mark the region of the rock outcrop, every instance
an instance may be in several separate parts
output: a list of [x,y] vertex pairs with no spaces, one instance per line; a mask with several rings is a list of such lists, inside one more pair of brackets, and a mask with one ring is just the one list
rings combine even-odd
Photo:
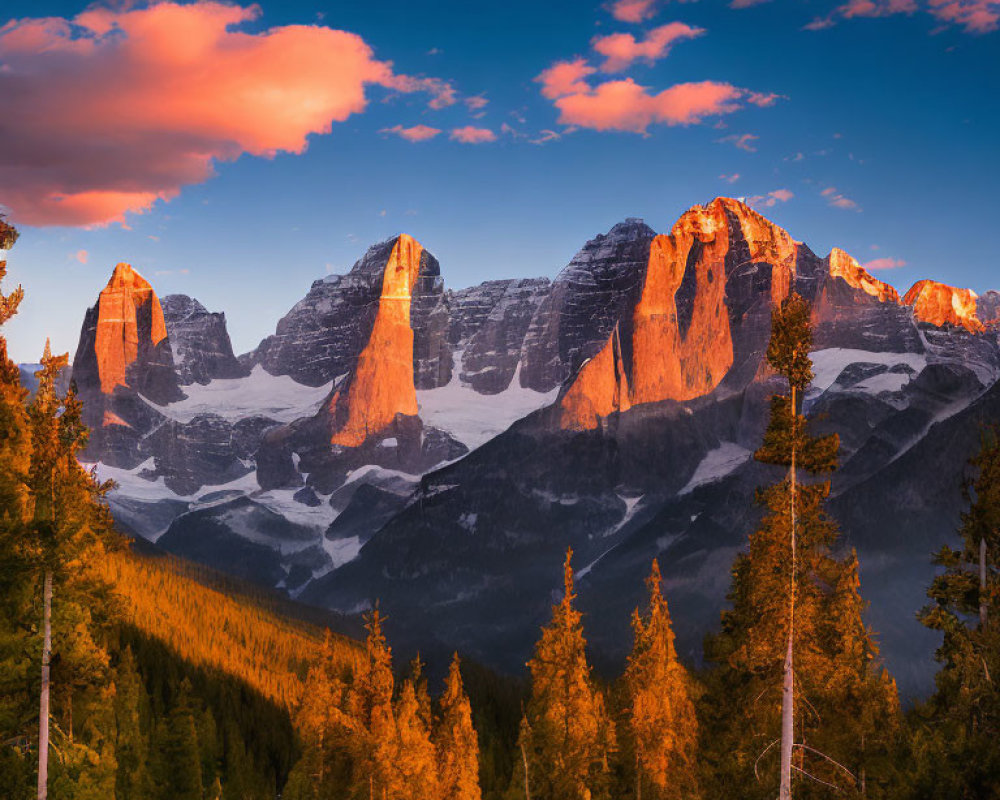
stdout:
[[172,352],[179,383],[186,386],[195,383],[204,385],[217,378],[226,379],[242,377],[250,373],[235,357],[226,325],[225,313],[211,313],[195,299],[184,295],[177,294],[164,297],[161,303],[167,334],[171,344]]
[[913,308],[913,313],[917,320],[937,326],[949,325],[960,326],[973,333],[977,333],[983,331],[983,324],[977,316],[977,295],[969,289],[961,289],[931,280],[920,280],[905,295],[904,302]]
[[119,386],[131,389],[160,404],[181,398],[162,306],[151,285],[128,264],[118,263],[107,285],[101,292],[97,302],[86,314],[76,355],[74,359],[74,378],[82,394],[111,396]]

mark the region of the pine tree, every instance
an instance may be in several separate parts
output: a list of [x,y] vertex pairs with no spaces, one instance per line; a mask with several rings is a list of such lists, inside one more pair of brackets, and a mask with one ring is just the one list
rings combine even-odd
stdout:
[[564,566],[564,594],[561,602],[554,607],[551,624],[544,629],[529,665],[532,681],[532,693],[527,709],[526,724],[522,731],[522,742],[530,767],[530,789],[533,800],[587,800],[608,797],[610,780],[609,759],[616,747],[614,726],[606,710],[604,695],[594,684],[586,658],[581,616],[574,606],[572,550],[568,550]]
[[[790,389],[772,398],[770,420],[756,460],[783,468],[784,478],[759,494],[767,513],[734,564],[729,610],[723,612],[721,633],[707,640],[706,657],[719,666],[708,676],[703,743],[717,793],[741,791],[745,797],[791,797],[794,778],[799,798],[830,791],[830,785],[846,793],[865,791],[868,797],[880,792],[887,775],[872,776],[867,768],[893,747],[899,708],[893,681],[877,667],[877,649],[863,621],[855,558],[837,559],[832,553],[838,530],[823,508],[830,491],[829,480],[809,481],[804,477],[828,475],[836,468],[837,436],[813,436],[801,411],[803,395],[812,378],[810,308],[803,299],[794,294],[774,311],[767,361]],[[775,784],[774,755],[779,762]]]
[[394,762],[397,746],[396,724],[393,703],[394,681],[391,664],[391,652],[382,630],[383,617],[377,607],[366,619],[367,635],[364,660],[349,693],[347,708],[349,716],[358,724],[360,731],[354,742],[352,757],[355,767],[354,788],[354,797],[388,800],[390,788],[394,785]]
[[390,797],[400,800],[436,800],[441,797],[439,784],[435,749],[431,739],[431,732],[425,721],[413,682],[407,679],[403,685],[395,709],[397,738],[392,773],[392,787],[388,793]]
[[476,731],[473,726],[471,707],[464,690],[458,654],[455,653],[446,679],[444,692],[440,699],[440,717],[436,732],[437,762],[443,800],[480,800],[481,795],[479,776],[479,744]]
[[924,782],[935,785],[946,785],[954,797],[1000,797],[1000,753],[996,744],[1000,736],[1000,557],[1000,428],[992,427],[982,432],[979,452],[970,459],[970,471],[964,483],[964,496],[968,506],[961,519],[961,548],[945,546],[935,555],[935,563],[945,571],[935,578],[927,594],[932,601],[920,614],[921,623],[945,635],[936,656],[943,665],[936,678],[936,692],[920,715],[924,721]]
[[159,787],[161,800],[202,800],[203,784],[201,766],[200,748],[196,725],[191,682],[184,678],[165,722],[165,727],[159,749],[160,763]]
[[677,658],[668,607],[661,590],[661,576],[658,562],[654,559],[647,583],[649,602],[646,614],[641,616],[637,608],[633,614],[634,647],[628,660],[623,680],[626,697],[626,720],[622,728],[623,746],[630,753],[635,797],[651,800],[692,800],[700,796],[697,772],[697,720],[689,692],[690,680]]
[[116,670],[116,693],[114,701],[115,727],[116,735],[115,750],[119,767],[116,780],[115,794],[116,800],[141,800],[149,794],[147,763],[149,757],[146,738],[142,728],[142,709],[145,694],[132,650],[127,646],[122,650]]

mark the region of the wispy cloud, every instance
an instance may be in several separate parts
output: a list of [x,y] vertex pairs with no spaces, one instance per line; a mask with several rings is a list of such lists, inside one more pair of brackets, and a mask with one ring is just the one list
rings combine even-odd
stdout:
[[449,134],[449,138],[460,143],[471,144],[478,144],[492,142],[496,140],[496,134],[491,130],[487,128],[478,128],[470,125],[453,129]]
[[89,259],[89,255],[88,251],[84,249],[80,249],[72,256],[75,260],[82,264],[87,264]]
[[912,15],[922,10],[928,13],[939,22],[942,28],[954,25],[971,34],[984,34],[1000,29],[1000,0],[925,0],[921,4],[915,0],[850,0],[834,8],[828,15],[818,17],[803,27],[807,30],[817,31],[832,27],[840,19],[883,18],[901,14]]
[[782,188],[768,192],[766,195],[757,195],[749,198],[747,202],[750,206],[758,208],[769,208],[773,207],[780,202],[782,203],[787,202],[794,197],[794,193],[788,189]]
[[397,124],[396,126],[381,129],[379,132],[385,134],[392,134],[412,142],[419,142],[428,140],[434,138],[442,132],[440,129],[421,124],[410,127],[406,127]]
[[889,257],[882,257],[871,260],[863,264],[864,268],[870,271],[886,270],[900,268],[906,266],[906,260]]
[[615,19],[626,22],[635,23],[640,23],[654,16],[656,12],[657,0],[616,0],[611,7],[611,12]]
[[732,134],[718,139],[717,142],[722,143],[729,143],[739,149],[749,152],[756,152],[756,148],[752,143],[759,140],[759,136],[747,133],[743,134]]
[[860,206],[853,200],[838,192],[835,187],[830,186],[825,188],[821,191],[821,195],[827,200],[828,205],[840,209],[860,211]]
[[727,183],[732,184],[739,180],[741,174],[737,173],[733,173],[728,175],[724,174],[720,175],[719,178]]

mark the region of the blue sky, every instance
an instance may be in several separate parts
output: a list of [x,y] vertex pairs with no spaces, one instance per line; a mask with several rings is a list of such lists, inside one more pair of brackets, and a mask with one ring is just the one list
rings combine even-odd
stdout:
[[[1000,286],[995,234],[1000,174],[1000,37],[989,21],[1000,3],[890,0],[864,7],[808,0],[773,0],[738,9],[714,0],[654,3],[641,23],[614,18],[611,2],[262,2],[259,14],[230,28],[257,36],[289,25],[318,25],[357,34],[394,76],[363,85],[365,101],[323,132],[296,131],[309,139],[304,152],[252,153],[287,131],[286,114],[254,100],[231,147],[216,127],[197,130],[199,154],[226,153],[208,177],[140,162],[147,154],[168,161],[147,118],[140,134],[121,137],[131,156],[109,148],[106,157],[119,187],[160,182],[169,199],[105,225],[82,217],[64,225],[29,194],[52,181],[84,181],[95,150],[77,149],[76,124],[82,140],[133,129],[132,108],[85,97],[54,110],[43,102],[0,119],[0,152],[22,146],[35,173],[0,159],[0,200],[21,223],[22,239],[9,255],[9,282],[22,282],[28,295],[21,314],[5,329],[14,359],[34,360],[48,335],[57,351],[74,351],[82,318],[118,261],[130,261],[163,295],[181,291],[226,314],[236,351],[251,350],[317,277],[347,270],[369,244],[406,230],[439,258],[447,285],[458,289],[490,278],[555,275],[585,241],[627,216],[639,216],[664,233],[687,207],[721,194],[756,198],[759,209],[823,256],[836,244],[864,262],[888,258],[906,265],[876,273],[903,291],[924,276],[981,291]],[[596,130],[608,117],[603,108],[568,119],[555,105],[570,92],[544,94],[537,77],[556,63],[585,59],[586,105],[602,83],[630,78],[653,95],[682,83],[728,86],[735,94],[724,110],[685,120],[661,116],[620,123],[634,130]],[[0,59],[8,75],[50,74],[42,92],[66,77],[41,37],[36,50],[2,36],[27,29],[25,19],[77,17],[84,4],[7,1],[0,23]],[[638,43],[669,22],[699,30],[651,59],[635,59],[621,72],[603,72],[594,40],[626,32]],[[408,141],[386,130],[422,125],[441,132],[426,141]],[[468,127],[490,131],[496,140],[477,143],[455,141],[451,132]],[[0,101],[7,109],[15,88],[0,69]],[[94,34],[50,32],[62,45]],[[802,29],[816,19],[831,21],[819,30]],[[146,90],[138,77],[122,91]],[[445,85],[456,102],[438,102]],[[111,14],[128,13],[120,2]]]

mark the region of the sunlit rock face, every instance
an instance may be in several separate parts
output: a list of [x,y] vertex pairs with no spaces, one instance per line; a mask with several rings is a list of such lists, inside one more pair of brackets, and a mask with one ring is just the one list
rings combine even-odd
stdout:
[[[352,371],[362,350],[367,346],[383,292],[384,268],[396,248],[396,238],[373,245],[347,274],[328,276],[313,283],[308,293],[278,322],[275,334],[264,339],[255,351],[240,357],[245,366],[262,365],[271,375],[288,375],[297,382],[316,387],[342,377]],[[410,312],[414,338],[412,353],[417,388],[431,388],[446,384],[451,377],[451,360],[448,342],[448,317],[443,283],[438,261],[421,247],[421,265],[410,294]]]
[[140,392],[157,402],[167,402],[180,397],[162,306],[151,285],[128,264],[120,263],[116,267],[110,280],[86,315],[74,364],[74,377],[81,391],[97,391],[104,395],[111,395],[118,386],[128,387]]
[[185,295],[176,294],[163,297],[161,305],[179,382],[184,386],[196,383],[204,385],[217,378],[226,379],[242,377],[248,374],[248,370],[239,363],[234,354],[226,325],[225,313],[210,313],[199,301]]
[[971,332],[977,333],[983,330],[983,324],[977,315],[977,295],[970,290],[957,288],[931,280],[920,280],[905,295],[904,302],[913,308],[914,315],[917,320],[938,326],[949,324],[962,327]]
[[344,384],[331,396],[328,409],[332,419],[331,444],[353,447],[360,445],[369,437],[382,432],[398,415],[416,416],[418,411],[414,375],[414,334],[411,324],[411,308],[412,294],[420,272],[423,247],[411,237],[405,234],[398,237],[384,268],[377,312],[368,340],[358,357],[356,365]]

